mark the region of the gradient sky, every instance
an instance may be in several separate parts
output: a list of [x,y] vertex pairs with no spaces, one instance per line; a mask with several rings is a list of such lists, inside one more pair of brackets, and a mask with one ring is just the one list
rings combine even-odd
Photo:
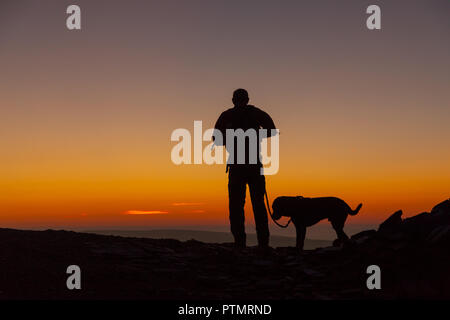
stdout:
[[[175,166],[170,159],[170,133],[177,128],[193,129],[193,120],[202,120],[205,127],[212,127],[219,114],[231,105],[231,92],[240,86],[249,90],[251,102],[271,114],[280,131],[280,172],[267,178],[269,195],[339,196],[353,207],[364,202],[362,212],[348,223],[374,223],[382,221],[395,210],[403,209],[406,216],[430,210],[432,206],[450,196],[450,1],[218,1],[214,0],[172,1],[46,1],[2,0],[0,4],[0,226],[5,227],[38,228],[57,227],[169,227],[185,225],[227,225],[227,181],[224,165]],[[379,4],[382,10],[382,31],[368,31],[365,26],[365,9],[370,4]],[[82,31],[67,31],[65,24],[67,5],[75,3],[82,8]],[[251,213],[247,210],[247,221],[254,222]],[[127,214],[142,210],[148,214]]]

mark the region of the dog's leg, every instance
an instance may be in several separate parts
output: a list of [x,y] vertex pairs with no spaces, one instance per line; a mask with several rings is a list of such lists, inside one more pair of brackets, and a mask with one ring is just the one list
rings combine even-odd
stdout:
[[337,221],[335,220],[331,221],[333,227],[337,235],[339,242],[344,242],[348,240],[349,239],[348,237],[343,230],[344,225],[345,223],[345,219],[342,221]]
[[297,238],[296,239],[296,247],[301,251],[303,250],[305,237],[306,235],[306,227],[301,225],[295,225],[296,229]]

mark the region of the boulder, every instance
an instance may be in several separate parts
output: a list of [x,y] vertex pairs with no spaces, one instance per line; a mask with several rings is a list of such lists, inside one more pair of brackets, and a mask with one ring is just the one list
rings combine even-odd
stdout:
[[428,218],[430,214],[429,212],[423,212],[421,213],[416,215],[405,219],[403,221],[403,225],[407,225],[405,224],[411,225],[415,224],[418,225],[425,222]]
[[424,212],[414,216],[404,219],[402,226],[402,230],[406,233],[414,237],[422,237],[428,234],[433,228],[433,224],[430,219],[430,213]]
[[429,216],[428,221],[429,219],[429,224],[434,228],[434,227],[446,225],[450,225],[450,199],[449,199],[440,203],[434,207],[433,208]]
[[435,226],[438,225],[449,225],[450,223],[450,199],[449,199],[440,203],[434,207],[433,208],[430,214],[430,218],[432,222]]
[[427,242],[434,244],[442,243],[446,242],[449,243],[450,239],[450,225],[445,225],[443,226],[439,226],[430,232],[426,239]]
[[407,233],[411,235],[415,238],[425,240],[425,237],[428,240],[431,235],[431,232],[442,226],[446,226],[450,225],[450,199],[442,202],[435,206],[431,211],[431,213],[425,212],[422,213],[404,220],[402,226],[402,230]]
[[431,211],[431,214],[436,215],[450,215],[450,199],[448,199],[444,201],[435,206]]
[[366,239],[370,238],[375,235],[377,231],[373,229],[369,230],[366,230],[358,233],[351,236],[351,239],[357,241],[362,239]]
[[402,223],[402,219],[401,217],[403,213],[402,210],[399,210],[394,213],[387,219],[382,223],[380,225],[378,229],[378,232],[385,233],[385,232],[389,233],[397,230],[401,227]]

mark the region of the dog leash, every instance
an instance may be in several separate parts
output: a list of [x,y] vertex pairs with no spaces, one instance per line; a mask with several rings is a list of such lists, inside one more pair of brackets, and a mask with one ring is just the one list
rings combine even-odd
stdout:
[[292,217],[291,220],[290,218],[286,225],[282,225],[277,222],[273,217],[273,215],[270,209],[270,206],[267,193],[267,191],[265,188],[265,196],[267,208],[270,216],[275,224],[282,228],[287,228],[291,222],[292,221]]

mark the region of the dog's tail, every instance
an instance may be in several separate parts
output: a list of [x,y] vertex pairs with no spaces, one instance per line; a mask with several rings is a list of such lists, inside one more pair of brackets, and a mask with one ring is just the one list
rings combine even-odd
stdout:
[[349,214],[353,216],[357,214],[361,208],[362,207],[362,203],[360,203],[355,210],[350,210]]

